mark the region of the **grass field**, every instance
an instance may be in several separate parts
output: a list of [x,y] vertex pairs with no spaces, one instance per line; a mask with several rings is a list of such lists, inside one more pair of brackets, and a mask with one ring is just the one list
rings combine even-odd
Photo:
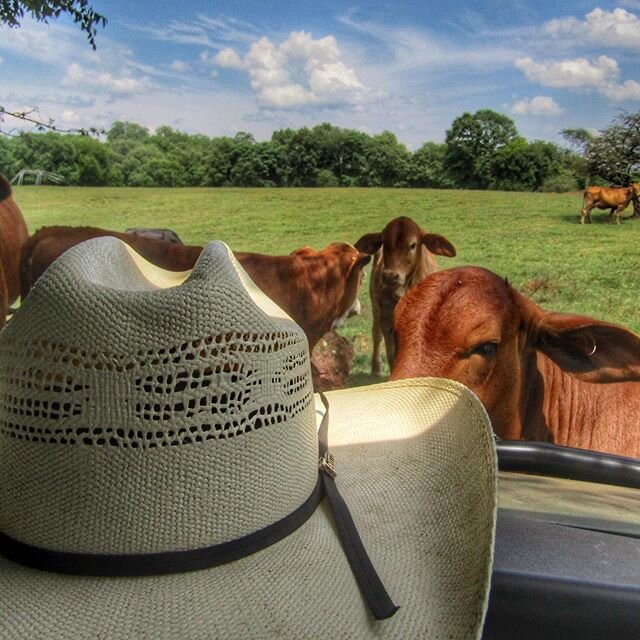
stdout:
[[[334,241],[355,242],[362,234],[381,230],[388,220],[403,214],[412,217],[426,229],[446,236],[458,250],[457,258],[439,258],[440,268],[474,263],[496,271],[546,309],[581,313],[625,325],[640,334],[640,219],[624,220],[621,225],[606,224],[607,212],[593,212],[594,224],[579,226],[581,194],[541,194],[445,190],[373,189],[162,189],[32,187],[16,187],[14,195],[32,232],[47,224],[86,225],[121,230],[131,226],[168,227],[176,231],[187,244],[202,244],[211,239],[223,239],[232,249],[270,253],[285,253],[304,245],[318,249]],[[361,293],[363,316],[350,320],[340,332],[354,342],[356,357],[350,381],[354,384],[370,383],[369,368],[371,314],[366,280]]]

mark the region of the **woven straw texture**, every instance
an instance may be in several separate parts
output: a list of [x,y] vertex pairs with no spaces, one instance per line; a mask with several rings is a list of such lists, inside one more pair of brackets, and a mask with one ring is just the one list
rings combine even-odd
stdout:
[[[74,248],[46,272],[0,338],[0,530],[21,541],[57,550],[115,553],[151,552],[207,546],[245,535],[289,514],[309,496],[317,480],[317,440],[313,427],[312,389],[305,335],[256,288],[243,287],[227,247],[219,242],[207,247],[190,277],[181,285],[160,290],[138,270],[125,244],[115,238],[101,238]],[[254,461],[251,466],[242,463],[248,456]]]
[[[138,578],[85,578],[51,574],[26,568],[0,557],[0,639],[335,638],[479,638],[487,603],[496,511],[496,458],[491,429],[484,409],[473,394],[455,382],[422,378],[330,393],[329,445],[337,460],[337,481],[372,560],[399,611],[388,620],[374,622],[359,591],[340,545],[326,500],[295,533],[256,554],[223,566],[186,574]],[[142,285],[127,251],[110,242],[100,246],[102,262],[125,264],[107,282],[130,282],[119,289],[94,276],[105,300],[124,299],[98,305],[75,301],[100,329],[100,337],[85,343],[84,329],[71,322],[81,312],[44,291],[60,282],[58,296],[83,288],[63,282],[89,270],[83,259],[97,254],[82,247],[45,276],[31,294],[37,294],[0,336],[3,407],[12,406],[5,396],[19,394],[19,383],[6,390],[7,380],[36,368],[31,391],[39,389],[37,381],[53,369],[58,386],[67,384],[67,372],[78,370],[73,362],[56,362],[52,356],[20,365],[20,353],[39,332],[56,345],[131,357],[157,344],[160,336],[196,341],[211,333],[212,318],[201,318],[200,306],[223,318],[234,313],[228,332],[286,333],[277,339],[293,352],[293,389],[303,381],[304,409],[285,414],[283,421],[226,438],[163,445],[138,447],[94,443],[50,441],[28,430],[21,440],[5,424],[0,439],[0,530],[31,543],[71,549],[187,548],[238,533],[258,522],[277,520],[308,496],[317,476],[316,422],[324,409],[308,395],[308,358],[305,341],[285,317],[264,313],[245,297],[251,283],[241,285],[225,246],[209,246],[191,276],[178,289],[198,284],[185,293]],[[91,404],[105,429],[131,417],[122,407],[104,416],[97,405],[138,404],[137,375],[165,376],[163,355],[154,354],[141,375],[115,370],[114,378],[127,380]],[[262,350],[256,358],[263,385],[273,376],[276,358]],[[90,368],[81,385],[110,380],[103,369]],[[274,383],[265,401],[274,405],[287,379]],[[228,284],[205,291],[211,269]],[[144,301],[159,294],[175,297],[166,305]],[[79,427],[72,412],[57,424]],[[49,304],[49,318],[40,318],[39,305]],[[117,319],[123,306],[132,313],[127,321]],[[135,431],[119,438],[140,439]],[[103,269],[96,258],[96,275]],[[138,322],[148,330],[131,328]]]

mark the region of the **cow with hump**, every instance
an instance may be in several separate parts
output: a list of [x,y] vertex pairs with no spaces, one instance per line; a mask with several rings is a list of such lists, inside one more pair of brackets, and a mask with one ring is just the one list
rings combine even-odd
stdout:
[[408,217],[402,216],[390,221],[381,232],[366,234],[357,241],[355,247],[366,253],[375,254],[374,264],[369,289],[372,308],[372,352],[371,371],[373,375],[380,375],[381,370],[380,344],[384,340],[388,364],[392,367],[395,354],[395,340],[393,332],[393,316],[396,305],[400,299],[409,289],[438,268],[434,255],[453,257],[457,254],[454,246],[443,236],[424,231],[415,221]]
[[580,223],[584,223],[585,218],[591,223],[591,212],[594,208],[603,209],[610,209],[608,219],[610,221],[614,213],[616,214],[616,223],[619,224],[622,211],[633,201],[634,205],[634,213],[640,216],[640,183],[633,183],[627,187],[604,187],[592,186],[585,189],[583,195],[583,206],[581,214]]
[[461,267],[433,273],[406,295],[397,306],[395,325],[398,351],[390,379],[430,376],[454,379],[471,388],[485,405],[497,436],[506,439],[539,441],[640,458],[640,336],[620,326],[583,316],[545,311],[492,272],[479,267]]

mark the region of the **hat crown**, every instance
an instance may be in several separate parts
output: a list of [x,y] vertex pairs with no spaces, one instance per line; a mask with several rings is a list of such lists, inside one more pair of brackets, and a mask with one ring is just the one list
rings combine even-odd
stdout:
[[255,286],[223,243],[207,245],[191,274],[181,283],[172,282],[173,275],[146,264],[116,238],[98,238],[74,247],[49,268],[0,337],[0,487],[0,531],[25,543],[56,550],[98,553],[139,553],[198,548],[236,539],[285,517],[307,499],[317,481],[317,445],[308,349],[303,331]]

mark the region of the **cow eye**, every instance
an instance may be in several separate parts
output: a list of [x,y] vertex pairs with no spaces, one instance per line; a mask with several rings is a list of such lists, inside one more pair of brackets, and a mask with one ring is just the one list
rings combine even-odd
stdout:
[[414,240],[409,246],[410,251],[411,250],[415,250],[417,246],[417,244]]
[[492,358],[497,354],[498,344],[495,342],[485,342],[478,345],[470,351],[470,355],[479,355],[485,358]]

